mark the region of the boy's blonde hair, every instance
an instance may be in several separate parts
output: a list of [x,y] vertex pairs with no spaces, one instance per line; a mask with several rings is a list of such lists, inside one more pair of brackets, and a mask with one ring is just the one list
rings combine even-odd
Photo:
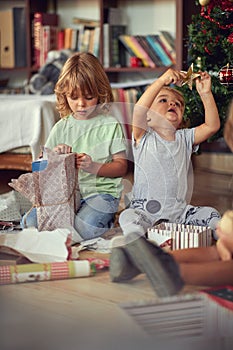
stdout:
[[67,101],[67,95],[76,97],[78,88],[84,96],[89,95],[98,99],[98,104],[104,105],[113,101],[113,96],[111,86],[107,76],[100,62],[93,54],[85,52],[76,53],[69,58],[64,65],[55,87],[55,92],[57,99],[57,108],[60,113],[61,118],[65,117],[72,113],[72,112]]

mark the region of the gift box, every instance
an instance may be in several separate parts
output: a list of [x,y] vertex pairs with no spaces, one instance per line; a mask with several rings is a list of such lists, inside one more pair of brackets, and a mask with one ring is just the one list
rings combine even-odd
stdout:
[[80,204],[80,199],[78,185],[78,177],[77,170],[75,166],[75,153],[65,154],[58,154],[48,149],[46,149],[47,158],[44,170],[36,171],[29,173],[23,174],[17,179],[13,179],[9,185],[17,191],[24,195],[32,204],[32,208],[36,208],[38,228],[39,232],[44,230],[51,231],[64,227],[66,228],[74,226],[74,217]]
[[163,222],[153,227],[148,229],[148,239],[156,242],[160,246],[164,248],[172,250],[196,247],[204,247],[212,245],[212,232],[211,228],[204,226],[189,225],[173,223]]

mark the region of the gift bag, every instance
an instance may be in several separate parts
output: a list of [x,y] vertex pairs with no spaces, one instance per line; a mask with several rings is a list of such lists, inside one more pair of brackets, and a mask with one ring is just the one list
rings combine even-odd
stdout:
[[65,154],[58,154],[48,149],[46,149],[47,158],[48,162],[47,166],[44,170],[31,173],[22,174],[18,179],[13,179],[9,185],[17,191],[24,195],[32,204],[32,208],[36,208],[37,216],[38,228],[39,232],[45,230],[52,231],[58,228],[64,228],[73,227],[74,223],[74,217],[80,205],[80,199],[78,185],[78,177],[77,170],[75,166],[75,153]]

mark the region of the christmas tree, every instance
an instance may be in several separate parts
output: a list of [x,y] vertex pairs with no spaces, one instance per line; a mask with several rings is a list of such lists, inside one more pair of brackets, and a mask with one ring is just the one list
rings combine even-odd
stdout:
[[[233,97],[233,0],[198,0],[195,4],[200,7],[200,13],[192,16],[192,21],[188,26],[188,56],[187,60],[189,65],[193,64],[193,68],[194,72],[203,71],[208,71],[212,78],[212,89],[219,112],[221,123],[221,128],[209,141],[221,138],[223,133],[224,124],[228,114],[229,105]],[[204,121],[204,112],[202,104],[196,89],[190,89],[186,84],[182,89],[185,97],[186,105],[186,109],[185,118],[190,126],[194,126],[198,125]]]

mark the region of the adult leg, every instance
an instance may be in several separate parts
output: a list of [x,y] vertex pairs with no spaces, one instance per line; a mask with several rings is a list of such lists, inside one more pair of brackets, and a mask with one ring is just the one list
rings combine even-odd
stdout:
[[233,260],[227,261],[217,260],[213,261],[199,263],[179,263],[180,272],[185,284],[191,285],[204,286],[214,286],[229,285],[233,285]]
[[181,249],[170,251],[170,253],[178,263],[199,263],[210,262],[220,260],[217,250],[215,245],[207,247],[191,248]]
[[86,199],[81,202],[81,205],[76,215],[75,220],[75,228],[82,238],[85,240],[91,239],[99,237],[105,233],[111,226],[114,220],[115,214],[117,211],[119,204],[119,200],[107,194],[101,194]]

